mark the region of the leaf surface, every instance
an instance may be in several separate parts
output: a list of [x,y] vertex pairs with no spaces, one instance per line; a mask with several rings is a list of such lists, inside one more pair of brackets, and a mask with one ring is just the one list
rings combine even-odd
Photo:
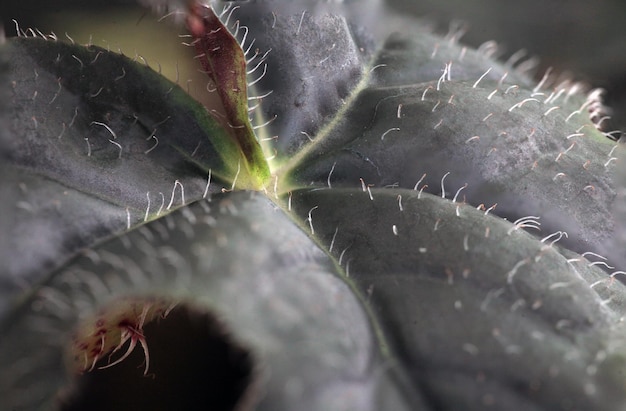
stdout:
[[[251,55],[263,63],[250,73],[252,120],[266,155],[273,150],[274,193],[228,192],[255,180],[241,163],[241,148],[226,128],[180,90],[149,69],[103,50],[30,39],[13,40],[0,48],[0,58],[10,62],[8,80],[0,63],[0,80],[10,85],[9,127],[0,129],[0,154],[4,155],[0,189],[8,219],[2,221],[3,240],[1,260],[9,262],[0,277],[0,388],[7,408],[47,409],[61,386],[73,382],[64,372],[65,360],[82,371],[111,364],[125,332],[134,327],[133,345],[155,347],[139,323],[120,322],[106,307],[124,307],[120,299],[164,299],[191,306],[222,321],[230,336],[253,355],[260,374],[261,410],[357,410],[484,409],[611,409],[624,402],[624,289],[608,260],[587,251],[610,252],[609,258],[619,260],[622,226],[615,237],[613,210],[623,214],[612,177],[620,149],[591,120],[600,102],[594,93],[586,101],[571,83],[537,88],[518,68],[492,61],[493,48],[472,51],[458,44],[458,31],[442,38],[383,13],[378,2],[321,3],[302,0],[287,4],[271,1],[246,3],[234,9],[228,28],[246,36]],[[80,334],[95,328],[102,313],[116,333]],[[236,99],[231,102],[241,121],[246,102]],[[147,1],[156,7],[182,3]],[[213,201],[190,204],[210,194]],[[141,309],[132,304],[131,315],[137,318]],[[364,29],[371,19],[380,30]]]
[[[493,212],[512,221],[528,215],[541,217],[545,235],[558,231],[568,233],[562,242],[580,253],[590,251],[609,256],[615,225],[611,210],[616,195],[613,172],[617,165],[617,143],[596,128],[601,118],[601,94],[597,91],[584,95],[582,85],[568,81],[560,82],[549,76],[536,86],[524,72],[524,63],[499,63],[492,58],[498,48],[489,44],[476,51],[458,44],[462,30],[451,30],[445,39],[430,33],[425,28],[380,12],[380,19],[386,21],[385,29],[370,33],[358,28],[359,13],[347,6],[341,17],[318,13],[312,5],[293,6],[292,15],[277,15],[266,2],[232,14],[249,26],[250,36],[258,34],[260,50],[270,50],[267,69],[280,73],[260,80],[257,93],[264,95],[271,91],[261,102],[259,123],[277,116],[262,132],[275,138],[282,192],[312,184],[358,187],[363,184],[378,187],[398,185],[452,197],[459,191],[459,200],[487,208],[497,204]],[[626,261],[622,256],[615,256],[612,265]]]
[[541,242],[519,227],[469,206],[431,195],[403,189],[373,189],[368,193],[358,189],[303,189],[293,193],[291,204],[303,222],[309,222],[318,241],[328,247],[351,281],[355,282],[367,298],[400,355],[415,385],[420,387],[434,409],[483,409],[488,406],[504,409],[610,409],[625,402],[623,387],[625,329],[622,323],[626,288],[584,257],[560,249],[557,236]]
[[[383,409],[412,410],[421,408],[419,396],[407,389],[400,371],[387,352],[378,348],[381,342],[370,324],[370,318],[352,289],[337,276],[334,264],[292,221],[270,201],[259,193],[237,192],[216,195],[209,201],[191,205],[103,244],[75,260],[46,281],[27,304],[2,325],[3,348],[0,352],[2,398],[6,407],[41,409],[65,382],[63,362],[67,360],[67,343],[78,322],[93,317],[101,307],[124,298],[150,297],[171,298],[181,303],[192,303],[220,318],[236,340],[249,349],[258,361],[262,397],[258,410],[376,410]],[[46,349],[42,350],[40,341],[47,341]],[[157,380],[168,376],[156,375]]]
[[[221,127],[206,113],[205,109],[189,97],[177,86],[169,82],[150,69],[123,57],[95,47],[87,48],[31,38],[17,38],[2,46],[3,53],[9,61],[9,87],[10,103],[6,115],[9,128],[3,130],[3,141],[7,139],[1,186],[2,197],[11,200],[5,202],[1,229],[7,242],[0,250],[4,263],[1,291],[9,295],[15,292],[18,283],[22,287],[38,281],[78,250],[143,221],[151,219],[183,204],[204,197],[208,170],[212,170],[215,191],[222,187],[230,188],[238,163],[238,153]],[[27,258],[13,258],[23,250],[30,250]]]
[[612,204],[615,198],[613,171],[616,166],[615,150],[618,144],[602,135],[585,115],[576,113],[586,101],[568,103],[562,109],[554,102],[547,104],[535,97],[530,97],[532,91],[519,91],[512,95],[494,83],[483,81],[483,87],[474,88],[472,83],[460,82],[441,84],[437,92],[437,82],[394,88],[372,88],[364,91],[336,127],[328,130],[327,141],[312,145],[310,155],[295,172],[294,180],[303,186],[312,182],[356,187],[362,183],[378,187],[397,185],[452,197],[476,206],[483,204],[487,207],[497,204],[494,213],[512,221],[528,215],[539,216],[546,234],[564,230],[569,236],[564,242],[578,252],[592,251],[606,255],[606,245],[613,234]]

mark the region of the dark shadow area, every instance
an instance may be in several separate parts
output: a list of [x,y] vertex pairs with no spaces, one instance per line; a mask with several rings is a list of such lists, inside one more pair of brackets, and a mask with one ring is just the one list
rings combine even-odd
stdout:
[[40,0],[23,0],[19,1],[11,0],[0,2],[0,21],[4,27],[7,36],[16,36],[15,26],[12,20],[14,19],[18,21],[21,27],[36,27],[46,29],[46,16],[50,14],[61,13],[68,10],[105,10],[113,6],[134,6],[138,2],[131,0],[52,0],[43,2]]
[[[78,377],[74,387],[62,396],[60,411],[131,411],[200,410],[225,411],[234,409],[244,397],[249,399],[255,377],[253,359],[250,352],[236,344],[225,331],[222,324],[214,318],[185,307],[177,307],[164,319],[158,319],[146,325],[144,329],[150,356],[150,365],[148,374],[144,376],[145,362],[144,352],[138,344],[131,355],[121,363],[105,369],[97,369],[110,363],[108,357],[101,359],[93,371]],[[122,354],[116,353],[112,362]],[[125,352],[128,342],[120,351]]]

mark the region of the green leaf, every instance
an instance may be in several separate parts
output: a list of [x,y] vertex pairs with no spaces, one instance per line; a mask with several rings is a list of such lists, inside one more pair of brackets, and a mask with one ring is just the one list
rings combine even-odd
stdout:
[[[615,225],[614,229],[615,233],[609,245],[610,256],[615,260],[618,267],[626,267],[626,167],[622,166],[616,170],[614,177],[616,189],[616,198],[613,204],[612,212],[615,220]],[[621,145],[615,154],[621,164],[626,160],[626,153]]]
[[[356,187],[364,184],[379,187],[394,185],[406,188],[414,188],[451,197],[458,193],[459,199],[475,206],[498,204],[495,213],[512,221],[527,215],[540,216],[546,232],[565,231],[570,236],[563,242],[578,252],[608,253],[607,244],[613,235],[612,204],[615,198],[615,188],[611,175],[616,163],[614,156],[617,143],[598,130],[586,110],[598,102],[596,93],[591,93],[586,99],[576,94],[577,84],[565,83],[550,89],[526,86],[523,77],[518,84],[489,80],[505,69],[496,63],[483,58],[482,68],[470,58],[474,53],[464,52],[468,66],[462,61],[447,63],[443,73],[436,80],[430,63],[418,65],[409,62],[429,61],[428,49],[420,42],[396,39],[387,42],[379,57],[370,65],[377,68],[336,117],[285,168],[286,184],[297,187],[315,184]],[[414,74],[411,65],[425,71],[425,76]],[[452,55],[430,43],[446,59]]]
[[266,137],[278,136],[275,144],[281,164],[296,153],[312,139],[317,139],[325,133],[321,130],[340,122],[349,107],[353,107],[361,90],[373,85],[386,86],[406,85],[439,79],[446,63],[453,62],[452,74],[454,79],[476,79],[491,67],[491,71],[486,78],[498,80],[508,71],[507,79],[527,85],[531,83],[529,79],[511,69],[488,59],[488,50],[480,52],[459,46],[455,38],[442,39],[413,21],[408,22],[386,13],[377,1],[355,1],[323,6],[314,1],[297,1],[289,4],[283,13],[276,13],[273,2],[259,2],[248,5],[237,11],[236,18],[249,29],[248,39],[253,38],[261,53],[270,50],[267,59],[268,71],[276,74],[263,77],[254,88],[257,95],[266,95],[257,114],[260,123],[276,117],[271,124],[259,131]]
[[[530,215],[541,217],[544,232],[566,231],[563,243],[580,253],[590,251],[605,255],[610,252],[614,222],[611,211],[616,192],[612,178],[617,144],[597,129],[594,123],[600,95],[597,91],[583,95],[583,85],[569,81],[559,82],[548,76],[537,86],[518,68],[500,63],[490,57],[497,49],[488,45],[479,50],[471,50],[457,43],[462,32],[452,31],[443,39],[415,26],[402,25],[402,32],[387,36],[377,50],[373,43],[381,34],[369,35],[350,21],[356,14],[350,9],[341,17],[318,14],[310,7],[293,15],[276,17],[262,2],[237,17],[250,28],[250,33],[265,32],[258,45],[281,53],[270,53],[268,68],[276,67],[280,74],[259,81],[259,94],[272,89],[261,105],[262,119],[278,116],[265,133],[276,136],[281,192],[313,184],[356,187],[363,184],[378,187],[393,185],[421,189],[433,193],[452,197],[463,187],[459,200],[487,208],[497,204],[494,213],[511,221]],[[295,44],[284,33],[298,34]]]
[[518,226],[468,206],[428,194],[402,189],[377,189],[369,190],[332,188],[300,190],[292,194],[291,203],[303,223],[309,223],[319,243],[325,245],[345,271],[345,275],[357,284],[378,316],[414,382],[437,409],[482,409],[487,405],[500,409],[568,409],[573,406],[583,409],[609,409],[626,401],[623,385],[626,333],[622,320],[625,311],[626,287],[580,256],[560,249],[558,235],[541,242]]
[[[611,264],[624,252],[619,247],[623,230],[610,213],[624,204],[615,200],[618,184],[610,179],[620,148],[595,128],[601,102],[596,92],[582,97],[572,84],[547,82],[537,88],[518,68],[493,61],[490,46],[474,52],[457,44],[458,31],[444,39],[382,12],[378,2],[347,1],[338,4],[301,0],[286,4],[268,1],[245,3],[222,14],[222,23],[193,11],[187,23],[205,56],[205,68],[217,83],[231,125],[246,123],[239,135],[152,71],[106,51],[27,39],[12,40],[0,49],[10,57],[10,113],[10,133],[5,144],[0,189],[8,219],[0,227],[18,245],[0,244],[8,269],[0,274],[0,408],[55,409],[57,398],[65,407],[118,409],[132,404],[149,409],[217,406],[210,397],[241,409],[291,410],[549,409],[613,409],[623,402],[625,290]],[[245,42],[264,69],[243,82],[241,50],[224,28]],[[274,193],[230,191],[239,188],[262,188],[269,175],[251,128],[271,160]],[[227,43],[225,60],[211,54],[214,41]],[[245,87],[250,88],[254,125],[248,122]],[[188,7],[181,2],[146,0],[154,6]],[[608,254],[609,261],[593,253],[576,254],[589,249]],[[220,27],[220,40],[205,30]],[[223,387],[211,381],[229,376]]]
[[[220,187],[230,188],[237,170],[239,154],[226,133],[199,104],[188,97],[182,90],[153,71],[126,58],[96,47],[87,48],[32,38],[16,38],[1,47],[9,63],[9,89],[8,128],[3,128],[3,140],[9,140],[7,152],[4,157],[1,189],[2,197],[11,200],[4,203],[1,230],[9,241],[1,247],[1,259],[4,263],[1,292],[11,296],[19,288],[37,282],[78,250],[138,223],[155,218],[173,208],[203,197],[207,183],[207,174],[210,169],[215,183],[211,191],[218,191]],[[15,258],[27,249],[29,258]],[[10,300],[2,297],[3,305]]]
[[[372,327],[367,313],[350,287],[334,274],[336,270],[331,260],[268,199],[257,193],[236,192],[217,195],[209,202],[203,202],[184,208],[101,245],[57,272],[38,288],[31,301],[15,311],[2,326],[3,348],[0,352],[0,396],[6,409],[39,409],[67,382],[62,365],[67,360],[67,341],[79,321],[97,321],[97,310],[127,298],[162,298],[196,306],[198,310],[211,313],[223,322],[233,338],[250,351],[257,365],[261,396],[259,410],[377,410],[384,409],[407,410],[419,408],[418,398],[402,381],[402,374],[387,352],[379,349],[381,342]],[[181,366],[195,361],[179,351]],[[128,369],[140,380],[143,369],[133,366]],[[104,365],[111,361],[107,351],[100,354]],[[78,335],[73,341],[84,341],[88,336]],[[150,360],[153,365],[163,361],[157,357]],[[148,350],[155,343],[147,339]],[[164,376],[156,374],[155,382]],[[47,341],[43,351],[41,341]],[[175,397],[184,393],[170,393]],[[84,363],[88,369],[91,360]]]
[[[273,146],[277,151],[277,158],[274,162],[276,168],[297,152],[341,107],[344,100],[348,99],[350,91],[357,86],[362,76],[363,64],[372,53],[375,46],[370,36],[346,16],[340,13],[328,13],[327,6],[310,1],[298,1],[280,4],[287,9],[277,14],[274,2],[258,2],[247,5],[236,11],[236,19],[249,29],[248,42],[255,38],[254,46],[260,55],[267,53],[266,60],[268,76],[261,76],[262,66],[249,79],[256,82],[250,94],[254,96],[262,96],[260,107],[254,112],[257,124],[271,123],[256,131],[261,138],[276,138]],[[376,13],[375,1],[357,4],[361,10]],[[335,6],[352,13],[356,6],[340,4]]]
[[[493,83],[484,81],[484,87],[473,88],[472,83],[458,82],[442,84],[440,91],[436,90],[437,82],[394,88],[373,88],[363,91],[335,128],[330,128],[320,142],[312,144],[307,156],[294,172],[295,185],[315,183],[359,187],[360,180],[377,187],[393,185],[424,190],[454,198],[460,188],[465,187],[458,195],[458,199],[473,205],[497,206],[495,213],[512,221],[527,215],[540,216],[545,232],[566,231],[570,237],[564,242],[578,252],[594,251],[604,255],[606,242],[613,236],[611,206],[616,194],[611,174],[616,162],[612,159],[616,143],[602,135],[589,120],[578,119],[576,115],[565,121],[586,102],[578,100],[546,115],[548,111],[562,102],[546,104],[531,95],[532,91],[521,90],[512,95]],[[399,104],[402,115],[398,119]]]

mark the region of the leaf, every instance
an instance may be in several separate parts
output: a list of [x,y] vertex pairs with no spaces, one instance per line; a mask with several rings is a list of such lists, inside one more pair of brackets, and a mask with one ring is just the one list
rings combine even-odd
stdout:
[[[248,42],[255,41],[254,46],[260,55],[267,53],[267,70],[271,75],[261,76],[260,69],[249,78],[257,83],[251,91],[251,96],[263,96],[260,108],[256,110],[257,124],[263,124],[272,119],[272,123],[256,131],[262,139],[277,136],[275,147],[278,152],[277,165],[287,157],[294,154],[308,140],[307,136],[314,136],[318,128],[327,122],[341,106],[342,100],[348,98],[350,90],[356,87],[362,75],[363,61],[372,53],[373,43],[364,31],[353,26],[340,14],[323,13],[315,10],[316,6],[324,10],[317,2],[298,1],[288,5],[286,10],[276,11],[274,2],[260,2],[248,5],[234,12],[233,20],[241,20],[241,25],[249,28]],[[373,2],[369,1],[360,6],[372,10]]]
[[273,2],[258,2],[236,10],[232,15],[249,29],[248,39],[253,38],[261,53],[269,51],[267,59],[268,71],[274,75],[262,77],[255,88],[258,95],[264,95],[258,116],[260,124],[275,117],[271,124],[258,131],[267,137],[278,136],[275,147],[282,162],[294,154],[312,139],[317,139],[322,129],[331,127],[346,114],[346,108],[352,107],[361,90],[375,84],[382,86],[407,85],[439,78],[446,64],[452,60],[455,79],[476,79],[492,66],[487,78],[499,80],[507,70],[509,80],[530,84],[530,80],[502,65],[485,59],[488,55],[472,50],[462,49],[453,37],[444,41],[411,21],[401,20],[385,12],[378,1],[351,2],[329,5],[313,1],[297,1],[277,13]]
[[221,22],[211,7],[203,6],[197,3],[190,6],[191,10],[187,18],[187,25],[194,38],[195,47],[198,52],[198,58],[204,70],[212,81],[219,95],[225,111],[226,127],[240,149],[253,184],[250,188],[259,189],[268,183],[270,172],[260,145],[257,140],[248,117],[247,73],[246,60],[242,48],[235,38]]
[[[183,115],[180,125],[200,132],[183,133],[183,147],[169,146],[159,164],[144,161],[148,148],[129,159],[123,178],[110,170],[121,160],[108,134],[119,129],[103,115],[112,110],[119,125],[137,125],[121,113],[144,111],[135,86],[150,96],[154,83],[132,82],[118,111],[87,105],[100,119],[82,119],[83,130],[102,137],[97,159],[87,160],[82,132],[56,157],[80,165],[74,174],[61,168],[62,179],[39,181],[39,174],[59,173],[59,161],[48,164],[42,154],[32,166],[25,146],[19,146],[6,174],[7,194],[25,209],[66,189],[69,203],[36,212],[62,241],[78,238],[59,252],[50,236],[19,236],[26,245],[16,256],[36,248],[30,277],[20,289],[15,278],[3,275],[0,332],[0,398],[10,406],[51,407],[57,393],[64,400],[89,395],[89,381],[109,381],[101,386],[125,385],[133,399],[154,369],[156,379],[179,376],[160,367],[164,358],[175,359],[191,380],[203,382],[240,370],[244,379],[227,384],[243,386],[241,408],[250,407],[263,394],[259,409],[363,410],[482,409],[491,404],[499,409],[610,409],[623,402],[624,344],[624,286],[600,268],[610,263],[591,253],[580,255],[564,247],[605,247],[616,190],[610,176],[615,146],[583,112],[598,114],[598,93],[581,98],[569,84],[536,87],[514,68],[488,59],[494,49],[463,50],[454,31],[445,40],[383,14],[376,3],[346,2],[331,5],[301,0],[286,5],[270,1],[247,3],[232,13],[234,29],[247,25],[261,61],[269,48],[268,68],[250,97],[260,103],[252,119],[266,153],[273,151],[274,196],[228,190],[249,186],[236,138],[191,102],[162,103],[167,86],[146,102]],[[57,91],[53,53],[40,61],[43,72],[18,71],[25,85],[15,110],[33,108],[36,112],[14,116],[21,131],[40,123]],[[180,210],[168,215],[141,201],[146,191],[172,186],[171,178],[195,192]],[[84,101],[107,95],[108,89],[91,88],[90,78],[107,79],[107,75],[79,76],[98,53],[62,45],[77,55],[67,60]],[[188,203],[205,196],[207,170],[215,171],[212,202]],[[126,228],[134,229],[66,261],[78,250]],[[144,143],[152,127],[168,127],[151,113],[137,143]],[[203,337],[182,315],[206,321],[214,331]],[[226,361],[206,365],[214,374],[192,369],[205,355]],[[166,352],[171,336],[202,343],[194,350],[181,343]],[[66,362],[71,372],[93,370],[76,382],[62,372]],[[180,386],[166,384],[174,393],[163,391],[164,399],[182,396]],[[206,153],[195,149],[202,136],[212,143]],[[149,1],[154,6],[187,7],[180,2]],[[370,31],[361,26],[366,17],[383,29]],[[485,201],[494,197],[511,208],[493,208]],[[47,75],[45,94],[31,87]],[[17,228],[34,217],[15,213]],[[51,256],[41,259],[39,237]],[[242,100],[229,102],[227,94],[222,100],[241,110]],[[227,347],[231,356],[215,349],[214,342]],[[110,65],[130,69],[120,57]],[[544,229],[539,238],[522,230]],[[512,224],[500,217],[523,216]],[[89,184],[77,177],[82,173],[90,174]],[[156,406],[171,408],[154,395]],[[104,52],[96,59],[116,58]],[[117,409],[127,396],[110,405]],[[96,210],[103,221],[92,220]]]
[[[358,186],[362,183],[380,187],[390,184],[412,189],[416,183],[431,193],[440,193],[444,178],[450,197],[463,187],[462,197],[475,206],[497,204],[496,214],[512,220],[528,215],[541,216],[548,232],[565,231],[570,235],[565,242],[579,252],[592,251],[605,255],[612,232],[613,220],[610,211],[616,193],[611,179],[616,143],[601,133],[584,111],[599,104],[597,92],[590,93],[586,100],[575,94],[580,85],[565,82],[548,89],[530,86],[527,79],[514,71],[505,77],[506,67],[448,41],[436,42],[428,35],[412,37],[408,34],[392,36],[365,67],[369,70],[335,116],[321,129],[310,143],[281,169],[287,186],[296,187],[312,184]],[[441,75],[435,74],[438,61]],[[572,210],[568,213],[562,213],[564,207]],[[432,55],[441,60],[432,62]]]
[[[456,43],[462,32],[452,30],[445,40],[414,26],[400,25],[402,32],[389,35],[377,50],[372,44],[376,39],[351,24],[349,11],[342,17],[316,14],[311,7],[291,16],[263,15],[265,2],[235,16],[249,27],[251,35],[265,31],[258,44],[274,51],[268,60],[269,70],[275,67],[281,74],[259,81],[260,92],[273,91],[261,103],[262,119],[278,116],[263,132],[275,136],[282,192],[312,184],[357,187],[363,184],[378,187],[390,185],[421,189],[433,193],[454,196],[460,188],[459,198],[475,206],[496,207],[493,212],[512,221],[528,215],[540,216],[545,232],[566,231],[563,243],[580,253],[590,251],[605,255],[609,254],[614,222],[611,210],[616,193],[611,174],[617,162],[614,154],[617,144],[597,129],[595,122],[600,121],[601,94],[597,91],[581,96],[582,85],[568,81],[558,83],[548,74],[537,87],[519,69],[496,62],[490,57],[497,49],[470,50]],[[321,87],[307,85],[318,81],[322,77],[326,79]],[[292,45],[290,34],[297,32],[299,41]],[[306,103],[302,108],[298,101],[298,92]]]
[[[96,311],[123,298],[154,297],[172,299],[182,304],[192,304],[220,319],[236,341],[251,352],[257,363],[262,394],[259,410],[343,410],[418,409],[420,399],[402,383],[402,374],[379,345],[383,343],[372,329],[368,315],[350,287],[334,274],[335,266],[272,202],[257,193],[237,192],[216,195],[208,202],[191,205],[93,249],[89,254],[78,258],[52,276],[34,292],[32,300],[11,315],[10,322],[2,324],[3,348],[0,352],[0,383],[3,408],[22,407],[39,410],[67,382],[62,363],[67,360],[67,340],[80,320],[96,321]],[[195,361],[180,352],[168,355],[180,355],[181,366]],[[129,371],[139,374],[143,371],[132,366]],[[155,381],[168,376],[156,374]],[[41,341],[48,341],[43,351]],[[147,339],[148,348],[155,343]],[[100,356],[107,361],[107,352]]]
[[614,229],[615,233],[608,247],[611,256],[617,263],[619,267],[626,267],[626,169],[623,165],[626,160],[626,153],[622,145],[616,150],[615,155],[618,159],[621,165],[616,171],[614,177],[614,181],[616,188],[616,198],[613,204],[611,211],[614,215],[615,223]]
[[[5,137],[9,142],[2,173],[2,197],[11,200],[4,203],[1,230],[10,241],[2,246],[0,259],[5,262],[2,278],[3,307],[17,289],[39,281],[78,250],[139,223],[156,217],[175,207],[203,197],[207,183],[207,171],[212,170],[215,191],[222,187],[230,188],[237,168],[239,155],[228,136],[200,105],[191,99],[179,88],[148,68],[97,47],[86,48],[32,38],[16,38],[1,47],[9,62],[10,102],[6,118],[10,119]],[[23,250],[30,250],[27,258],[12,258]]]
[[540,216],[545,232],[566,231],[570,237],[563,242],[578,252],[594,251],[605,255],[607,242],[613,234],[613,219],[610,211],[615,195],[612,173],[616,143],[602,135],[589,120],[577,119],[576,112],[585,101],[565,105],[560,111],[544,114],[562,103],[546,103],[530,96],[532,91],[521,90],[512,96],[494,83],[484,81],[484,87],[473,88],[472,83],[454,82],[445,84],[437,91],[437,82],[394,88],[373,88],[363,91],[338,125],[328,130],[324,140],[312,145],[303,162],[294,173],[294,184],[307,185],[311,182],[358,187],[361,178],[367,184],[379,187],[395,184],[405,188],[424,189],[429,192],[452,197],[458,194],[460,200],[476,206],[483,204],[487,207],[497,204],[495,213],[512,221],[527,215]]
[[309,222],[319,243],[326,246],[348,276],[365,294],[411,376],[413,382],[437,409],[483,409],[487,406],[503,409],[608,409],[625,402],[623,387],[625,329],[621,321],[624,311],[626,287],[606,274],[585,258],[560,249],[558,237],[553,236],[541,242],[519,227],[469,206],[431,195],[404,189],[371,189],[369,193],[358,189],[302,189],[293,193],[291,204],[303,223]]

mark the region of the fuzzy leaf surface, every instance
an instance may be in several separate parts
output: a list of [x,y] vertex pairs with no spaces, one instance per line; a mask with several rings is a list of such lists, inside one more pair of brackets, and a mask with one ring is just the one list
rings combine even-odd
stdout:
[[[362,92],[335,128],[328,129],[327,143],[313,144],[311,152],[295,172],[295,179],[301,186],[315,182],[357,187],[362,179],[367,184],[379,187],[398,185],[452,197],[466,185],[457,198],[475,206],[483,204],[487,207],[497,204],[495,213],[512,221],[528,215],[540,216],[545,235],[559,230],[567,232],[570,237],[564,242],[579,252],[593,251],[606,255],[606,245],[613,235],[612,205],[616,194],[613,175],[616,165],[615,150],[617,143],[602,135],[582,113],[565,120],[584,104],[585,100],[567,104],[559,110],[557,104],[546,104],[531,95],[532,91],[519,91],[512,95],[495,83],[484,81],[483,86],[474,88],[472,82],[453,82],[439,85],[434,81],[415,85],[387,88],[373,87]],[[552,113],[544,114],[553,107],[557,107]]]
[[292,206],[304,221],[309,221],[319,242],[326,245],[345,270],[347,276],[358,285],[382,323],[416,387],[420,387],[433,409],[456,409],[479,410],[488,405],[501,409],[523,410],[612,409],[626,401],[623,389],[626,331],[622,323],[626,288],[583,257],[560,249],[555,237],[543,243],[512,224],[471,207],[428,194],[402,189],[373,189],[370,193],[357,189],[303,189],[292,194]]
[[[381,350],[369,317],[350,286],[337,276],[335,264],[277,206],[260,193],[236,192],[216,195],[210,201],[191,205],[103,244],[60,270],[38,288],[31,301],[14,311],[8,321],[2,324],[3,345],[0,351],[0,383],[3,409],[47,409],[54,394],[67,380],[63,365],[70,336],[79,321],[94,315],[100,307],[124,297],[157,296],[195,304],[221,318],[236,339],[250,349],[259,362],[262,397],[258,410],[414,410],[422,407],[418,396],[410,393],[397,366]],[[44,350],[41,341],[48,341]]]
[[[9,102],[5,116],[8,127],[2,129],[4,155],[0,188],[4,202],[0,229],[4,234],[0,258],[4,263],[0,289],[4,296],[15,292],[18,283],[24,286],[38,281],[78,250],[145,220],[155,218],[171,209],[204,196],[208,169],[213,169],[214,188],[228,187],[237,167],[238,155],[229,142],[227,134],[206,112],[204,108],[190,98],[177,86],[169,82],[150,69],[121,56],[96,47],[87,48],[31,38],[11,40],[0,48],[8,61],[8,78],[4,77]],[[29,258],[16,258],[27,249]]]
[[[232,15],[247,27],[261,54],[270,49],[266,74],[255,86],[260,105],[253,114],[260,140],[274,151],[275,193],[215,193],[212,203],[187,204],[204,196],[208,169],[215,176],[210,193],[229,189],[238,169],[239,152],[231,138],[181,91],[147,69],[100,50],[26,40],[12,41],[1,49],[12,56],[11,123],[0,189],[10,216],[0,227],[21,245],[0,244],[11,271],[1,276],[0,373],[0,398],[11,406],[46,410],[65,381],[62,356],[76,324],[118,298],[160,296],[195,304],[223,319],[232,334],[258,356],[266,371],[261,409],[361,410],[482,409],[489,404],[504,409],[613,409],[624,402],[624,286],[598,267],[604,260],[589,260],[567,249],[603,251],[612,234],[615,191],[611,176],[615,146],[585,116],[583,100],[560,89],[534,89],[523,73],[492,60],[490,47],[474,52],[457,44],[456,32],[444,39],[410,26],[395,26],[400,20],[374,13],[377,32],[364,29],[370,3],[350,1],[328,6],[305,0],[290,2],[245,2]],[[531,215],[540,217],[543,241],[493,214],[511,219]],[[76,251],[139,224],[138,228],[66,262]],[[475,206],[499,203],[489,216]],[[181,206],[184,185],[186,207],[164,217],[169,208]],[[160,143],[154,147],[153,129]]]
[[271,75],[261,78],[255,87],[257,96],[270,94],[263,98],[261,108],[257,113],[260,123],[276,117],[269,126],[258,131],[268,137],[278,136],[275,145],[280,164],[296,153],[312,139],[317,140],[322,129],[345,115],[345,105],[352,107],[361,90],[369,86],[377,85],[381,87],[419,83],[439,78],[446,64],[452,61],[455,79],[476,79],[490,68],[487,78],[499,80],[507,71],[509,80],[525,84],[531,83],[528,78],[499,63],[488,60],[489,50],[477,51],[459,47],[454,36],[444,40],[418,25],[388,14],[379,1],[351,1],[330,5],[314,1],[295,1],[276,13],[276,1],[257,2],[237,10],[233,15],[249,28],[248,39],[254,38],[260,53],[269,52],[267,63]]
[[[617,162],[615,142],[597,130],[589,115],[596,101],[580,92],[580,86],[573,83],[556,83],[550,78],[537,87],[524,72],[524,64],[501,63],[491,58],[497,49],[488,44],[479,50],[472,50],[457,43],[462,31],[452,31],[443,39],[418,26],[380,12],[388,29],[368,32],[358,28],[359,11],[346,6],[342,15],[321,14],[310,4],[289,7],[290,14],[275,14],[272,3],[261,2],[234,13],[256,38],[260,50],[270,50],[267,69],[280,73],[260,79],[257,93],[263,96],[258,123],[277,116],[261,133],[275,137],[276,162],[285,184],[282,189],[318,184],[356,187],[363,184],[379,187],[391,185],[412,189],[418,181],[425,191],[440,195],[443,178],[445,195],[452,196],[465,185],[459,198],[475,206],[497,204],[495,213],[512,221],[530,215],[541,217],[544,233],[566,231],[565,244],[581,253],[590,251],[607,256],[612,248],[614,219],[611,212],[616,193],[613,175]],[[612,264],[626,263],[626,253],[613,256]]]

